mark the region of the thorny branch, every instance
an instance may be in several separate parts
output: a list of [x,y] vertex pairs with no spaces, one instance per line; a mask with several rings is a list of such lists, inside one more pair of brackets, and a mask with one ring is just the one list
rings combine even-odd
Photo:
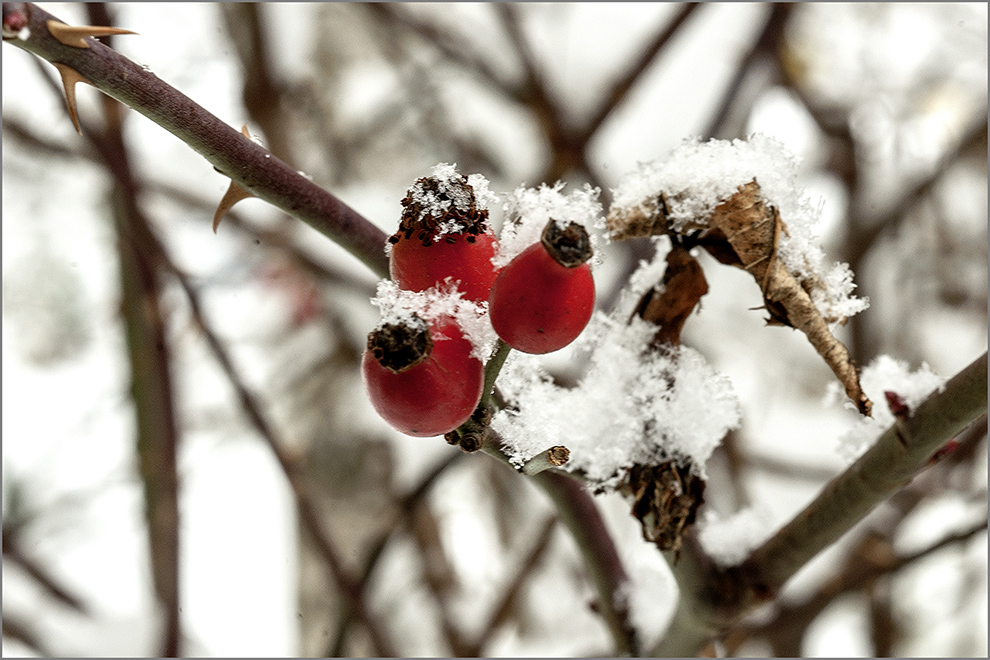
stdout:
[[378,275],[387,277],[387,260],[383,248],[386,238],[383,231],[338,199],[213,115],[146,69],[93,39],[87,39],[88,48],[70,47],[55,38],[48,28],[47,21],[61,21],[32,3],[3,3],[4,24],[14,15],[25,22],[26,30],[20,30],[13,37],[4,32],[4,41],[78,73],[86,82],[144,115],[176,136],[203,156],[221,172],[258,197],[302,220],[344,247]]

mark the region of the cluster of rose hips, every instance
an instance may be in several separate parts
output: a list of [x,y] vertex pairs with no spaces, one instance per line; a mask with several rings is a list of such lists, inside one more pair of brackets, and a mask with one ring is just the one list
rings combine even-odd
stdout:
[[[529,246],[500,269],[492,263],[500,246],[488,223],[488,210],[479,204],[466,176],[420,178],[402,201],[403,212],[398,231],[390,239],[390,275],[399,289],[422,292],[454,281],[464,299],[488,304],[491,323],[498,336],[511,348],[534,355],[552,352],[570,344],[590,321],[595,305],[595,288],[590,268],[591,246],[587,231],[578,223],[563,224],[551,219],[543,230],[541,241]],[[380,416],[400,432],[416,437],[448,434],[472,417],[484,394],[484,363],[472,354],[473,346],[454,318],[444,315],[426,320],[414,314],[396,323],[384,323],[370,333],[361,369],[370,399]]]

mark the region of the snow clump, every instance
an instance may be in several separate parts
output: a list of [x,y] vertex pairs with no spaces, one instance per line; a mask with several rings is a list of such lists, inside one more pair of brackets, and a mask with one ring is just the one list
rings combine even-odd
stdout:
[[501,435],[512,464],[519,466],[551,445],[562,444],[570,448],[570,460],[563,469],[579,474],[603,491],[616,488],[633,464],[657,464],[666,460],[689,461],[703,478],[704,464],[727,431],[739,424],[739,404],[728,379],[714,371],[697,351],[681,346],[668,346],[658,350],[647,348],[657,327],[637,318],[628,323],[598,312],[579,341],[590,350],[588,369],[575,388],[557,387],[535,356],[512,354],[500,373],[497,385],[510,406],[494,415],[491,427]]
[[465,337],[473,346],[472,355],[484,362],[489,358],[494,350],[497,338],[488,316],[487,303],[476,303],[466,299],[449,277],[444,285],[422,291],[401,290],[393,281],[383,280],[378,283],[376,295],[370,302],[379,308],[382,316],[378,326],[407,323],[414,314],[427,321],[432,321],[446,316],[454,319]]
[[662,191],[666,196],[669,220],[674,231],[682,231],[690,225],[705,224],[716,207],[736,193],[739,187],[756,179],[766,204],[777,207],[787,231],[781,233],[777,256],[789,271],[800,280],[818,280],[822,287],[813,293],[813,301],[823,318],[840,320],[865,310],[869,300],[855,297],[852,292],[855,287],[848,265],[840,262],[826,267],[817,229],[820,220],[821,204],[813,205],[796,183],[799,161],[781,142],[762,134],[755,134],[746,139],[701,141],[697,139],[688,140],[672,151],[667,158],[640,164],[638,170],[626,176],[614,193],[614,200],[610,213],[620,215],[654,212],[651,207]]
[[594,255],[591,263],[598,263],[598,239],[591,229],[605,229],[603,207],[599,201],[600,189],[592,187],[588,184],[567,194],[562,193],[565,183],[558,181],[553,187],[542,184],[537,188],[528,188],[521,186],[509,194],[504,206],[506,220],[499,237],[499,250],[493,260],[494,267],[501,268],[510,262],[514,257],[533,244],[540,242],[542,232],[550,217],[565,225],[573,222],[582,225],[588,231]]
[[[861,370],[860,379],[863,389],[872,400],[882,402],[886,400],[884,392],[889,391],[898,395],[910,411],[914,411],[929,395],[944,388],[946,379],[934,373],[925,362],[918,370],[912,371],[907,363],[882,354]],[[875,440],[895,422],[895,418],[888,405],[875,405],[871,417],[860,417],[858,424],[839,439],[838,453],[850,464],[864,453]],[[842,397],[841,386],[837,383],[830,383],[826,403],[830,403],[837,397]]]

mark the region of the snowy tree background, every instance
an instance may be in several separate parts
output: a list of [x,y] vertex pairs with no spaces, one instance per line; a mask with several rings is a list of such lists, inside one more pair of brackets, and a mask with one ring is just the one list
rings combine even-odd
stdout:
[[[391,234],[407,187],[441,161],[486,176],[497,193],[564,180],[568,190],[597,186],[607,210],[614,190],[646,161],[662,160],[687,139],[773,137],[798,157],[798,185],[821,209],[821,244],[829,260],[849,262],[868,307],[838,332],[860,365],[887,355],[935,383],[956,373],[987,349],[987,12],[985,4],[718,4],[689,9],[674,4],[107,4],[111,21],[139,35],[114,37],[113,46],[236,128],[245,123],[272,151]],[[611,655],[611,635],[589,604],[596,598],[577,547],[542,490],[495,460],[389,430],[365,401],[356,364],[367,333],[376,322],[375,275],[342,248],[260,200],[242,201],[213,235],[212,212],[230,182],[184,144],[137,113],[125,112],[124,141],[144,214],[199,297],[204,317],[286,447],[364,600],[403,655]],[[127,357],[111,177],[88,141],[73,131],[53,67],[5,43],[3,50],[3,651],[5,655],[145,655],[162,653],[167,614],[157,596],[137,455],[131,364]],[[283,471],[243,410],[231,380],[215,361],[182,287],[165,279],[160,298],[179,423],[178,615],[182,654],[243,656],[375,653],[363,626],[352,619],[324,559],[300,521]],[[711,652],[739,655],[983,655],[987,654],[986,418],[960,439],[960,449],[891,499],[794,577],[778,600],[740,623]],[[705,465],[709,483],[699,529],[704,547],[731,562],[801,510],[867,441],[855,413],[829,393],[834,377],[798,331],[765,327],[759,292],[748,275],[700,256],[711,289],[685,326],[683,341],[732,384],[742,419]],[[676,587],[661,554],[646,542],[620,494],[595,497],[632,582],[632,617],[647,648],[661,636],[676,603]],[[632,270],[653,251],[649,240],[603,244],[596,275],[600,309],[611,310]],[[585,364],[577,346],[541,359],[557,383],[576,383]],[[947,539],[945,545],[875,579],[863,580],[856,569],[880,556],[907,556]],[[103,96],[82,84],[76,93],[84,132],[101,126]],[[43,3],[43,8],[71,24],[96,24],[101,6]],[[900,366],[883,360],[865,386],[878,409]]]

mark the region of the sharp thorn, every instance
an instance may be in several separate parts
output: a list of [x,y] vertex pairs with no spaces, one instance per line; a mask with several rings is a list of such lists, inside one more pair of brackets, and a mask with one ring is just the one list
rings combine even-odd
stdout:
[[77,132],[81,135],[81,129],[77,114],[75,92],[75,85],[79,82],[91,83],[74,69],[63,64],[57,63],[53,63],[60,75],[63,84],[66,101],[70,117]]
[[237,202],[255,195],[244,188],[232,180],[228,189],[219,204],[215,213],[213,221],[213,230],[216,234],[220,223],[229,211]]
[[79,48],[90,48],[84,38],[124,34],[138,34],[122,28],[93,26],[71,26],[53,19],[49,19],[46,24],[51,34],[60,42],[68,46]]

